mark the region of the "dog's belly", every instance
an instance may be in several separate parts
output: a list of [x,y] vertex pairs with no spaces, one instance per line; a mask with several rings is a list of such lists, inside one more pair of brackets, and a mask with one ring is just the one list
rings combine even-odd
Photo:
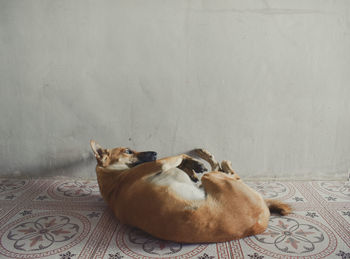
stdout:
[[205,192],[203,188],[199,188],[189,177],[186,173],[181,170],[177,168],[173,168],[163,172],[155,175],[148,178],[148,181],[155,185],[168,187],[170,189],[180,197],[187,200],[205,200]]

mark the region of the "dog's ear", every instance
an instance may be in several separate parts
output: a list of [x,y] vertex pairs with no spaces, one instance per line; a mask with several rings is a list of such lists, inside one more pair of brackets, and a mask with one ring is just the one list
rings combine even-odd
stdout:
[[97,160],[100,161],[101,161],[103,157],[106,153],[106,150],[104,149],[98,144],[93,140],[91,140],[90,143],[92,149]]

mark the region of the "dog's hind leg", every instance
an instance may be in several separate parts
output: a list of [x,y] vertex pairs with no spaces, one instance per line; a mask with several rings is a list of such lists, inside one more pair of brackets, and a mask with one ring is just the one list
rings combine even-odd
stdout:
[[195,149],[195,151],[201,158],[205,160],[211,165],[212,169],[212,171],[221,171],[228,174],[233,176],[235,180],[240,180],[240,177],[236,174],[232,168],[231,163],[231,162],[227,160],[223,160],[221,163],[221,167],[220,165],[216,160],[212,154],[208,151],[204,149]]
[[211,165],[211,170],[214,171],[219,171],[221,170],[220,165],[216,160],[212,154],[206,150],[204,149],[196,149],[194,150],[198,155],[198,156],[205,160],[206,161]]
[[234,170],[232,168],[231,162],[227,160],[223,160],[221,163],[221,167],[223,171],[224,172],[233,176],[235,180],[240,180],[240,178],[238,174],[234,172]]

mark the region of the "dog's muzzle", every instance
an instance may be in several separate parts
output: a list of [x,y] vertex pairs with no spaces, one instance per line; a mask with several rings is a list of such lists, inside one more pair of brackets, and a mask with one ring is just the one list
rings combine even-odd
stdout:
[[157,153],[153,151],[147,151],[145,152],[141,152],[137,154],[137,157],[138,161],[132,165],[134,166],[147,162],[155,161],[157,157]]
[[153,151],[147,151],[145,152],[141,152],[137,155],[137,159],[138,158],[140,162],[148,162],[156,160],[157,157],[157,153]]

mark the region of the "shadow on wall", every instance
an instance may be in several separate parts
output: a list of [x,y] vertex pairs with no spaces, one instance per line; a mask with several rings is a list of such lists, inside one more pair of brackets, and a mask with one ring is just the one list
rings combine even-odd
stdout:
[[63,159],[55,160],[53,164],[47,165],[43,165],[27,166],[23,168],[19,168],[12,172],[8,172],[1,175],[4,177],[31,177],[35,178],[42,177],[55,177],[62,176],[73,177],[71,176],[92,178],[95,177],[95,167],[96,161],[94,156],[91,152],[76,158]]
[[[69,155],[62,156],[59,158],[52,159],[50,164],[39,164],[31,166],[29,165],[17,168],[12,171],[8,171],[1,174],[1,177],[16,177],[20,178],[25,177],[41,178],[58,177],[76,177],[95,178],[95,171],[96,161],[94,155],[89,151],[77,156]],[[200,159],[198,156],[192,149],[184,153],[193,157]],[[203,160],[207,165],[208,170],[210,165]],[[65,152],[59,152],[62,154]]]

